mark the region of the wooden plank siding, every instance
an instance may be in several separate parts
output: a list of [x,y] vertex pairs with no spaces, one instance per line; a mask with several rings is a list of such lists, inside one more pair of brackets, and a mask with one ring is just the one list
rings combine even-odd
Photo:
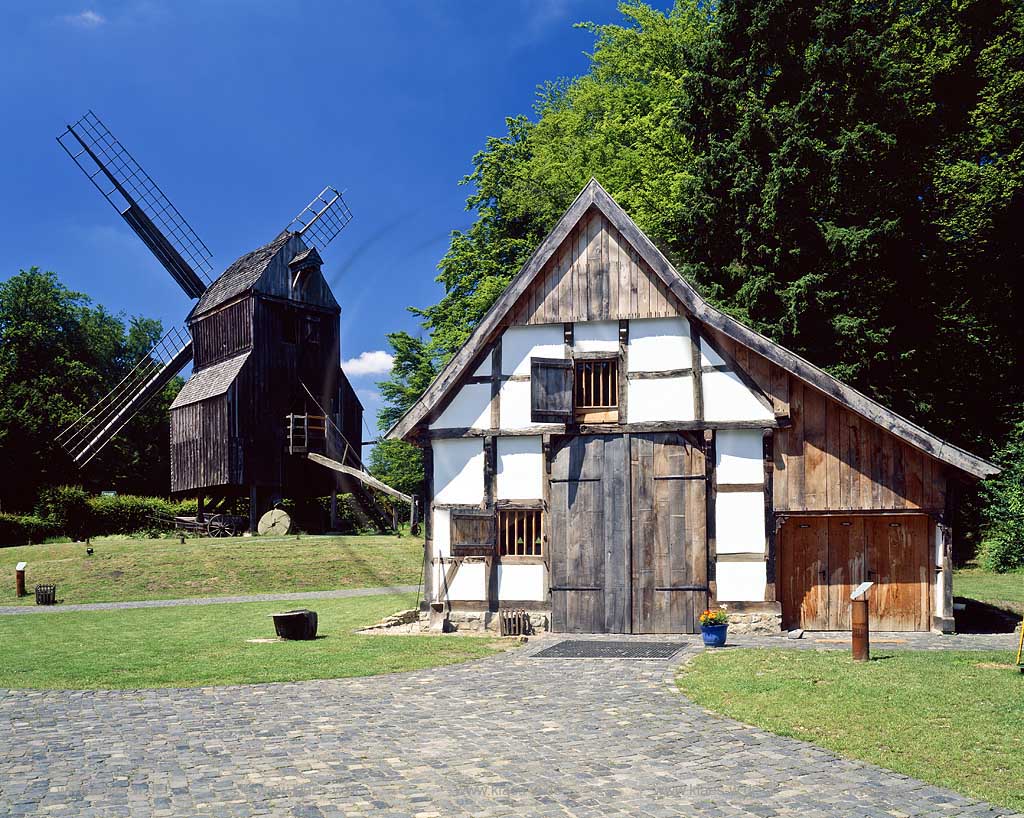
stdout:
[[521,325],[674,316],[681,314],[677,299],[599,211],[592,209],[569,235],[547,263],[535,282],[519,301],[509,317],[508,323]]
[[252,347],[253,333],[252,334],[254,301],[250,295],[236,302],[222,306],[203,316],[191,325],[194,353],[194,368],[199,369],[233,356]]
[[175,409],[175,422],[172,426],[171,453],[172,485],[177,492],[228,485],[240,481],[241,459],[229,427],[229,395],[226,394]]
[[774,456],[773,503],[775,511],[881,510],[944,509],[947,474],[943,464],[839,403],[824,393],[719,332],[704,327],[716,345],[740,364],[771,400],[776,417],[789,418],[775,434]]

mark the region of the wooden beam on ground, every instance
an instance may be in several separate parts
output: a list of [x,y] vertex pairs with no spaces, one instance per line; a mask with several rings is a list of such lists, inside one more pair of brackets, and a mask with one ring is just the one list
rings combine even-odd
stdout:
[[365,472],[338,462],[330,458],[314,453],[307,453],[307,458],[325,467],[356,478],[361,482],[369,486],[410,504],[412,503],[412,497],[396,490]]

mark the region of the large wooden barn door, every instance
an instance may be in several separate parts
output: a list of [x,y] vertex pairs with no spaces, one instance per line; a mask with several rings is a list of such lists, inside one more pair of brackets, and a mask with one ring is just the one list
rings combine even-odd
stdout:
[[869,621],[872,629],[883,631],[911,631],[928,629],[929,601],[928,516],[918,515],[852,515],[848,516],[789,518],[782,528],[779,574],[777,580],[783,611],[783,627],[816,630],[845,630],[850,628],[850,593],[864,580],[875,582],[869,593]]
[[783,542],[779,557],[780,567],[777,577],[777,590],[782,606],[784,629],[803,628],[813,630],[828,630],[828,588],[827,571],[828,551],[827,520],[822,518],[793,519],[787,520],[783,528]]
[[928,565],[928,517],[924,515],[896,517],[876,517],[866,521],[868,579],[876,583],[869,594],[869,612],[871,628],[886,631],[925,630],[928,626],[928,594],[929,588]]
[[827,520],[828,558],[828,603],[827,620],[824,630],[847,630],[852,627],[850,594],[867,576],[865,563],[866,555],[864,533],[865,521],[863,516],[831,517]]
[[552,450],[549,529],[552,630],[558,632],[618,633],[628,632],[630,627],[627,564],[628,537],[625,505],[628,491],[625,439],[620,436],[578,436],[567,439]]
[[707,604],[706,495],[705,457],[702,448],[691,443],[680,433],[632,435],[631,443],[632,630],[636,633],[693,633],[699,629],[699,616]]

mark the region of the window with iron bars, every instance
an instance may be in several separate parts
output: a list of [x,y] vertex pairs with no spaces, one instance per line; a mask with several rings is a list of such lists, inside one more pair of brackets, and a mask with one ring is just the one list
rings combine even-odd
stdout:
[[618,358],[607,358],[605,359],[578,359],[575,363],[575,412],[577,419],[590,422],[613,421],[618,420]]
[[543,514],[540,508],[502,508],[497,510],[497,541],[499,555],[503,557],[543,557]]

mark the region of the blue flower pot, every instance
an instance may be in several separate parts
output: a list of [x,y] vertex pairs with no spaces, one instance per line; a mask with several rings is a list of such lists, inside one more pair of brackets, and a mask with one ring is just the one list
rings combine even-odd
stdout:
[[708,647],[723,647],[726,643],[728,624],[722,624],[720,625],[702,625],[701,628],[704,645]]

